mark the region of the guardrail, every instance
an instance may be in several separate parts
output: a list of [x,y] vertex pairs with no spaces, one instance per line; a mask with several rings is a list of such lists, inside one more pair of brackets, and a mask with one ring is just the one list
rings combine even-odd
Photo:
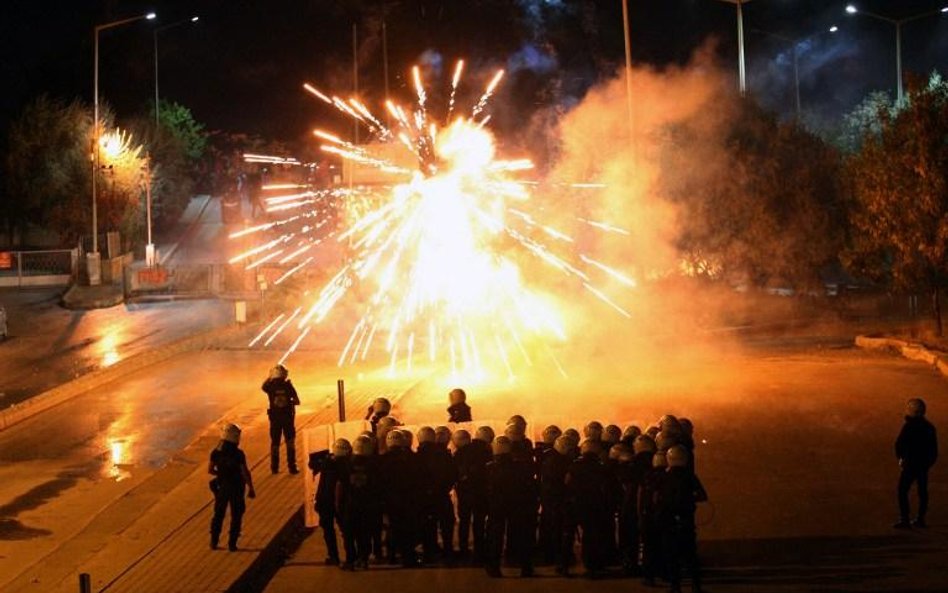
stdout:
[[68,285],[74,281],[78,272],[78,249],[61,249],[59,250],[12,251],[0,251],[0,287],[18,287]]

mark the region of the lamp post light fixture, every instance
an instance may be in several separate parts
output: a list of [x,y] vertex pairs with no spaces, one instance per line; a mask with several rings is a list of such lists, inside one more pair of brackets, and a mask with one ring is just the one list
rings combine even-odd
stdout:
[[918,14],[909,17],[898,19],[892,18],[872,12],[866,11],[853,4],[848,4],[845,8],[845,12],[850,15],[864,15],[868,17],[894,25],[896,34],[896,46],[897,104],[902,105],[904,98],[902,67],[901,42],[902,25],[919,19],[937,14],[944,14],[948,13],[948,6]]
[[197,15],[154,29],[153,33],[154,53],[155,109],[155,123],[157,131],[160,124],[159,113],[159,85],[158,66],[159,62],[158,57],[158,34],[163,31],[182,25],[189,23],[197,23],[201,17]]
[[98,88],[99,76],[99,33],[104,30],[141,20],[153,20],[157,17],[153,11],[145,14],[94,26],[94,78],[93,101],[94,107],[92,155],[92,252],[87,254],[87,270],[90,285],[97,285],[101,283],[101,261],[98,249],[97,200],[97,179],[99,164],[100,147],[99,96]]

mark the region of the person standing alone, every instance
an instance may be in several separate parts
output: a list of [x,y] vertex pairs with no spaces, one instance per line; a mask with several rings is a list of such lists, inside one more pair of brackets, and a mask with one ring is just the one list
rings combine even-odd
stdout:
[[[893,526],[898,529],[907,529],[913,526],[921,528],[928,527],[925,520],[928,507],[928,472],[937,459],[937,439],[935,427],[925,418],[926,404],[922,399],[914,398],[907,401],[905,422],[895,443],[895,450],[901,470],[898,486],[898,497],[900,520]],[[919,503],[918,514],[913,522],[909,523],[910,509],[908,494],[913,483],[917,484]]]
[[245,492],[251,499],[255,498],[255,491],[244,452],[239,448],[241,430],[236,424],[229,424],[222,430],[222,438],[219,444],[210,454],[208,472],[214,476],[209,485],[215,497],[213,514],[210,530],[210,549],[217,549],[226,511],[230,507],[231,517],[228,547],[230,551],[236,551],[242,524],[242,519],[245,509]]
[[288,369],[279,363],[271,370],[268,378],[263,382],[262,389],[269,398],[268,416],[270,425],[271,453],[271,470],[275,475],[279,470],[279,462],[281,437],[285,441],[288,470],[290,474],[298,474],[295,450],[295,407],[300,404],[297,392],[288,377]]

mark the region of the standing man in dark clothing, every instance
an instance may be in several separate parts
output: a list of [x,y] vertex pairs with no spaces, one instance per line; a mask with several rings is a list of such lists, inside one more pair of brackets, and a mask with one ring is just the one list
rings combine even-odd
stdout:
[[594,578],[601,576],[606,567],[608,547],[610,516],[611,511],[607,494],[608,480],[607,472],[601,460],[601,443],[587,438],[580,446],[580,457],[570,465],[565,481],[572,524],[578,526],[582,533],[582,555],[587,577]]
[[309,466],[315,476],[320,476],[315,497],[315,509],[319,518],[319,524],[323,531],[324,541],[327,548],[327,557],[324,564],[338,566],[340,562],[336,533],[337,511],[337,485],[340,480],[347,480],[346,464],[351,450],[351,445],[344,439],[338,439],[333,445],[332,454],[328,451],[311,454]]
[[499,437],[493,441],[493,460],[487,465],[488,499],[489,506],[488,515],[488,559],[485,567],[488,575],[495,578],[503,576],[500,569],[504,546],[504,536],[506,532],[506,545],[520,565],[522,577],[533,577],[532,552],[532,532],[537,502],[536,484],[531,463],[515,459],[511,453],[511,441],[505,437]]
[[[895,450],[901,470],[898,486],[898,499],[900,511],[900,519],[893,527],[900,529],[906,529],[912,526],[923,528],[927,527],[925,520],[928,507],[928,474],[938,457],[936,429],[925,417],[926,405],[922,399],[914,398],[907,401],[905,422],[895,444]],[[919,502],[918,514],[913,523],[909,524],[910,510],[908,495],[913,483],[917,483]]]
[[[426,561],[433,561],[440,551],[446,559],[450,558],[453,546],[453,531],[454,523],[453,508],[450,501],[450,493],[456,481],[456,473],[451,455],[445,444],[437,442],[437,432],[429,427],[422,427],[418,433],[417,459],[421,473],[421,488],[419,493],[423,507],[422,541]],[[442,546],[439,550],[437,542],[439,530],[442,536]],[[448,516],[447,509],[450,509],[450,520]]]
[[279,470],[279,458],[281,437],[285,440],[288,471],[292,474],[298,473],[295,448],[295,407],[300,404],[297,392],[288,377],[288,370],[281,363],[271,369],[269,377],[263,382],[262,389],[269,398],[268,416],[270,425],[271,453],[271,470],[275,475]]
[[239,448],[241,430],[236,424],[229,424],[223,430],[222,439],[216,448],[210,454],[208,472],[215,477],[211,481],[211,488],[215,496],[214,509],[210,530],[210,549],[217,549],[223,525],[224,516],[229,506],[231,515],[228,549],[235,552],[242,525],[242,517],[245,511],[244,491],[251,499],[255,498],[255,491],[244,452]]
[[548,563],[556,563],[558,569],[568,565],[570,558],[561,559],[561,544],[565,527],[566,499],[566,491],[565,478],[572,460],[570,453],[573,441],[567,437],[561,435],[556,438],[553,447],[543,452],[540,464],[540,498],[541,510],[539,532],[540,547],[542,551],[544,560]]
[[639,531],[641,555],[641,569],[643,576],[643,583],[647,586],[654,586],[655,578],[660,575],[663,566],[661,532],[661,528],[658,505],[659,495],[666,472],[667,464],[665,451],[656,451],[651,454],[652,467],[648,470],[643,479],[639,494]]
[[402,566],[413,567],[418,564],[415,549],[419,530],[417,525],[418,507],[416,503],[419,487],[418,473],[416,467],[416,460],[402,431],[395,428],[386,435],[386,454],[380,458],[380,469],[385,511],[389,519],[390,531],[388,543],[389,556],[393,561],[396,551],[401,557]]
[[684,446],[677,445],[670,448],[666,455],[668,467],[658,489],[656,498],[658,518],[661,532],[662,551],[666,566],[666,575],[670,584],[670,593],[681,593],[681,567],[686,566],[690,569],[693,593],[701,593],[701,576],[697,553],[695,515],[697,502],[707,501],[708,497],[699,479],[689,467],[690,454]]
[[492,457],[488,436],[485,432],[478,430],[476,438],[472,440],[470,434],[464,430],[458,430],[451,436],[455,447],[454,462],[457,473],[457,482],[455,488],[457,503],[459,552],[462,557],[468,555],[471,538],[471,532],[473,528],[473,543],[474,559],[476,563],[483,563],[486,558],[486,519],[488,507],[488,500],[486,467]]
[[362,435],[355,439],[353,446],[353,454],[344,478],[337,481],[336,492],[336,509],[342,527],[346,557],[344,569],[352,570],[360,568],[367,569],[371,545],[372,533],[381,512],[381,492],[377,462],[372,441],[368,436]]
[[447,411],[449,415],[448,423],[472,422],[472,415],[471,408],[466,403],[466,394],[464,390],[459,388],[454,388],[449,394],[450,405]]

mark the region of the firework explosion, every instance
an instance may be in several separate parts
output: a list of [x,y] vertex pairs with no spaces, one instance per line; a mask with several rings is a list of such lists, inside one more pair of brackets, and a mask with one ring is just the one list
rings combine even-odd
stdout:
[[[555,346],[567,339],[562,300],[528,285],[524,276],[563,275],[621,316],[631,316],[596,284],[607,281],[611,287],[634,287],[635,280],[581,251],[572,236],[538,220],[537,182],[517,177],[534,168],[530,159],[496,159],[494,137],[485,126],[491,117],[484,114],[505,72],[497,71],[467,116],[457,112],[456,95],[465,64],[459,60],[452,76],[446,115],[441,126],[431,115],[418,66],[411,71],[417,99],[410,110],[387,100],[387,125],[357,99],[343,100],[305,84],[303,89],[366,127],[379,145],[399,144],[410,159],[386,159],[326,131],[314,130],[323,151],[391,176],[387,186],[321,189],[295,184],[264,185],[270,221],[232,234],[231,238],[251,237],[257,244],[229,260],[250,270],[267,264],[285,267],[276,285],[315,263],[318,246],[334,242],[348,253],[345,261],[315,296],[271,320],[249,345],[269,346],[281,333],[290,332],[292,342],[280,361],[286,360],[347,295],[360,294],[360,313],[338,358],[340,366],[376,359],[384,351],[390,373],[408,372],[422,362],[449,371],[452,379],[477,380],[503,374],[512,379],[518,365],[534,366],[540,358],[550,361],[563,376],[567,372],[555,355]],[[626,230],[606,222],[573,215],[572,220],[592,231],[628,235]],[[248,163],[301,164],[293,159],[247,154]],[[564,184],[576,191],[589,191],[600,184]]]

